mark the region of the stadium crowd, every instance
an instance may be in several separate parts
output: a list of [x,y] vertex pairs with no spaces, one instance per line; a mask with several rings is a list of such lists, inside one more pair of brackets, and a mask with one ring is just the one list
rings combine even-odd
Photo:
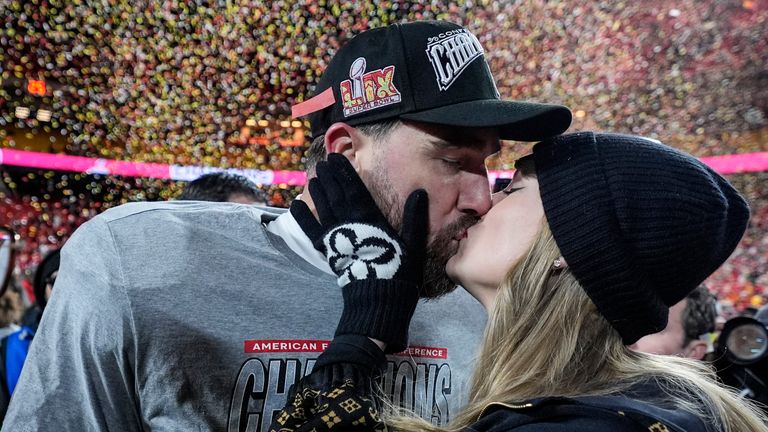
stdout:
[[768,302],[768,172],[762,172],[746,175],[728,176],[729,180],[745,195],[750,203],[752,213],[751,222],[739,246],[730,259],[710,278],[708,285],[717,292],[721,300],[727,302],[740,310],[749,307],[758,308]]
[[[6,168],[1,171],[0,194],[0,226],[8,226],[20,236],[20,243],[16,261],[18,272],[28,279],[47,251],[61,247],[78,226],[97,214],[112,207],[129,202],[165,200],[178,198],[186,182],[141,178],[120,178],[108,176]],[[298,194],[299,189],[277,185],[262,186],[271,206],[284,207]]]
[[[596,2],[409,1],[339,2],[241,0],[234,2],[185,1],[89,2],[82,0],[8,0],[0,17],[0,129],[11,127],[66,137],[65,154],[171,164],[301,171],[307,135],[307,123],[290,118],[290,106],[308,95],[331,55],[347,39],[361,30],[404,20],[439,18],[458,22],[478,34],[486,50],[502,96],[564,104],[574,108],[573,129],[611,130],[655,137],[699,156],[768,150],[768,79],[763,69],[768,62],[768,42],[764,31],[768,18],[768,0],[734,2],[700,1]],[[27,276],[47,249],[60,246],[77,226],[102,210],[127,201],[174,198],[181,188],[177,182],[4,169],[1,195],[0,224],[10,224],[24,239],[17,267]],[[754,221],[736,254],[710,281],[710,286],[739,307],[764,303],[768,292],[768,195],[765,172],[730,177],[751,200]],[[507,169],[528,146],[510,142],[490,168]],[[275,185],[266,187],[272,205],[285,206],[298,190]],[[52,111],[51,121],[16,118],[15,109],[21,106]],[[25,88],[29,79],[41,79],[47,84],[44,96],[31,95]],[[1,134],[1,147],[17,147],[12,135]]]
[[[69,137],[66,153],[137,161],[266,169],[301,169],[301,143],[306,124],[289,120],[290,106],[307,95],[327,60],[342,42],[363,29],[403,20],[439,18],[457,21],[481,36],[503,96],[562,103],[576,109],[575,129],[614,130],[661,138],[700,156],[767,149],[766,135],[747,132],[764,128],[768,122],[763,112],[768,87],[760,68],[768,61],[768,45],[763,32],[768,13],[763,2],[676,2],[673,8],[665,2],[533,2],[360,2],[227,2],[219,8],[204,2],[105,2],[9,1],[0,36],[0,74],[4,83],[0,96],[0,122],[14,123],[13,107],[23,104],[51,107],[53,116],[48,126]],[[42,99],[11,85],[29,78],[44,79],[51,89]],[[26,120],[32,128],[41,124],[32,116]]]

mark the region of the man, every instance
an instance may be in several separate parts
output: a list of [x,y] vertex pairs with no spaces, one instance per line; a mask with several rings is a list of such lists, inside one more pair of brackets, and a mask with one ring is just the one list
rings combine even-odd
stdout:
[[670,308],[667,327],[661,332],[643,337],[631,346],[638,351],[659,354],[680,356],[699,360],[703,360],[709,349],[709,343],[701,337],[715,331],[716,307],[716,299],[703,284],[693,291],[684,299]]
[[[267,430],[274,412],[282,407],[289,387],[309,371],[331,337],[343,304],[337,278],[289,212],[195,202],[133,203],[110,210],[82,226],[70,239],[62,252],[62,268],[51,300],[5,422],[9,430]],[[314,141],[309,152],[309,176],[326,151],[344,154],[355,166],[395,226],[407,193],[421,186],[429,193],[431,260],[430,297],[451,290],[442,272],[445,258],[452,253],[465,228],[490,209],[491,201],[484,160],[499,149],[499,139],[537,140],[563,132],[570,124],[570,111],[560,106],[501,101],[478,40],[465,29],[446,22],[417,22],[363,32],[340,49],[323,74],[314,97],[296,107],[295,116],[310,114]],[[437,424],[445,424],[465,400],[473,355],[485,322],[481,306],[460,289],[434,300],[421,302],[411,323],[410,348],[404,353],[392,356],[381,386],[396,404],[412,409]],[[312,208],[310,193],[301,197]]]
[[230,202],[244,204],[267,205],[264,192],[259,189],[256,184],[244,176],[237,174],[225,172],[216,172],[203,175],[185,185],[184,189],[177,200],[199,201]]
[[2,384],[0,388],[0,401],[4,401],[0,406],[0,418],[4,418],[8,406],[8,402],[16,386],[24,363],[28,354],[29,348],[39,324],[46,304],[52,293],[52,288],[57,275],[60,261],[60,249],[54,249],[46,254],[36,269],[33,280],[33,285],[35,297],[35,304],[31,305],[24,313],[21,320],[22,325],[19,329],[18,325],[13,333],[0,335],[0,380]]

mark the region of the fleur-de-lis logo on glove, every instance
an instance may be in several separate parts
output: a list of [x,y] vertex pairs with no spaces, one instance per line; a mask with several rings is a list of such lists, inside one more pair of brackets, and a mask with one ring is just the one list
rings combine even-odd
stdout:
[[353,281],[381,279],[391,279],[405,280],[418,284],[422,283],[423,265],[426,253],[426,241],[428,229],[428,201],[426,192],[422,190],[415,191],[409,195],[404,204],[399,233],[391,226],[347,158],[339,154],[333,153],[328,155],[328,160],[320,162],[316,167],[317,177],[309,180],[308,187],[317,211],[317,220],[304,202],[296,201],[291,206],[291,212],[316,249],[323,253],[332,269],[339,276],[338,283],[342,287]]
[[358,223],[350,223],[339,226],[328,233],[323,240],[325,247],[328,262],[335,273],[339,275],[338,282],[339,286],[344,286],[353,280],[374,279],[392,279],[400,268],[403,251],[398,242],[383,230],[371,225]]

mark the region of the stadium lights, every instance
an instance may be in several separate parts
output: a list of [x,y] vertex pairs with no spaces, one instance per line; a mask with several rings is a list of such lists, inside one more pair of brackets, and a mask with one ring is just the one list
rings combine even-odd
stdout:
[[44,80],[39,80],[31,79],[28,80],[27,91],[31,94],[38,96],[45,96],[47,91],[46,84]]
[[269,124],[270,123],[266,120],[262,120],[264,119],[258,121],[258,125],[261,127],[267,127]]
[[46,122],[50,121],[52,114],[53,113],[49,110],[43,109],[37,111],[36,119],[39,121]]
[[297,120],[293,120],[291,123],[291,126],[295,128],[297,128],[302,127],[303,123],[301,121]]
[[586,116],[586,112],[583,110],[578,110],[574,112],[574,116],[577,118],[583,118]]
[[247,127],[248,126],[251,127],[256,126],[256,120],[251,118],[252,119],[247,119],[245,123]]
[[291,124],[290,121],[286,120],[284,120],[280,122],[280,126],[283,128],[287,128],[290,127]]
[[20,119],[24,119],[28,118],[30,113],[30,109],[26,107],[16,107],[15,113],[16,117]]

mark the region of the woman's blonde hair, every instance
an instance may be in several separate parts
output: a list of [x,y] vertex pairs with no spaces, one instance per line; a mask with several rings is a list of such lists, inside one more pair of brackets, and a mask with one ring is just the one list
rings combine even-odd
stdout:
[[543,220],[540,232],[526,256],[511,268],[500,287],[494,308],[491,312],[475,371],[468,405],[448,427],[440,428],[410,415],[391,415],[387,422],[396,430],[452,431],[462,430],[477,421],[486,407],[493,402],[511,403],[524,401],[535,397],[603,395],[620,393],[635,384],[654,381],[660,385],[676,405],[697,415],[706,423],[715,425],[716,429],[730,432],[767,431],[764,415],[750,403],[737,397],[735,393],[717,384],[712,370],[703,363],[692,360],[634,352],[624,345],[619,334],[599,312],[570,271],[553,269],[553,261],[561,256],[547,223]]

